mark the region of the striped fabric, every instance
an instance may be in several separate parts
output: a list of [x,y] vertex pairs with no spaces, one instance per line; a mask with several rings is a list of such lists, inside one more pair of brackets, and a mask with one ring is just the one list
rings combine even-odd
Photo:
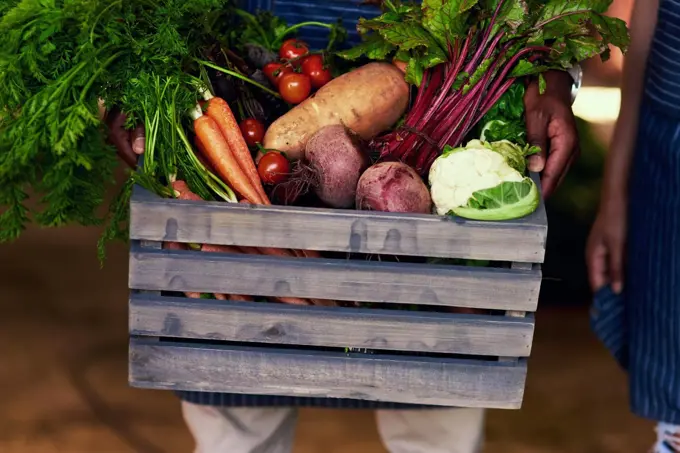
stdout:
[[[348,33],[346,44],[353,45],[361,41],[356,30],[356,23],[360,17],[372,17],[379,14],[380,9],[375,6],[362,4],[365,0],[243,0],[244,5],[249,11],[267,10],[271,11],[276,15],[286,20],[289,25],[297,24],[303,21],[317,21],[327,23],[334,23],[340,18]],[[325,48],[328,42],[328,30],[318,27],[307,27],[300,29],[299,36],[313,48],[320,49]]]
[[[593,311],[593,327],[600,338],[629,373],[631,410],[638,416],[680,426],[680,168],[680,97],[677,101],[674,116],[668,115],[670,92],[661,100],[652,95],[662,84],[652,82],[652,74],[649,70],[647,95],[642,106],[636,151],[631,173],[627,252],[627,272],[623,297],[614,296],[607,288],[597,294]],[[680,53],[674,56],[656,40],[654,47],[654,55],[674,58],[680,63]],[[661,14],[662,22],[673,21],[680,26],[680,16],[669,17],[663,10]],[[680,82],[680,64],[674,77]]]
[[657,26],[651,50],[649,56],[646,93],[656,108],[671,116],[678,117],[680,113],[678,107],[680,103],[680,0],[661,0]]
[[612,354],[619,364],[625,369],[627,369],[628,363],[628,347],[627,322],[623,298],[619,295],[615,294],[608,285],[600,290],[595,294],[594,301],[591,311],[591,326],[604,345]]

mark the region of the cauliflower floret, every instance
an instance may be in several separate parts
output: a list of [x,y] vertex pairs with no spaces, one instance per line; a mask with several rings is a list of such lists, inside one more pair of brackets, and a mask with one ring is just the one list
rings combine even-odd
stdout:
[[510,167],[502,155],[483,146],[477,147],[476,146],[447,154],[436,159],[431,168],[429,175],[432,199],[439,215],[445,215],[452,209],[466,205],[474,192],[495,187],[504,182],[521,182],[524,178],[518,171]]

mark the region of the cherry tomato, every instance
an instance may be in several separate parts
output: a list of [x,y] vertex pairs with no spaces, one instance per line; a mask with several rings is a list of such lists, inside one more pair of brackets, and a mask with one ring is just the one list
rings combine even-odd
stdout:
[[286,181],[288,179],[290,172],[290,163],[280,152],[270,151],[263,155],[258,164],[258,172],[261,179],[265,184],[279,184]]
[[311,92],[312,87],[310,78],[306,75],[297,73],[287,73],[281,79],[279,85],[279,92],[285,101],[291,104],[298,104],[308,98]]
[[263,124],[255,118],[249,118],[242,121],[239,126],[246,142],[250,146],[254,146],[259,143],[261,143],[264,137],[265,133],[265,128]]
[[319,89],[331,80],[332,80],[332,75],[329,69],[324,67],[324,61],[322,56],[318,54],[314,54],[305,58],[302,63],[302,73],[306,75],[310,78],[312,86],[316,89]]
[[309,53],[309,49],[305,43],[296,39],[289,39],[284,41],[280,48],[279,53],[280,58],[284,60],[291,60],[299,58]]
[[284,74],[293,72],[293,67],[279,63],[269,63],[263,67],[263,71],[274,87],[278,87],[281,78]]

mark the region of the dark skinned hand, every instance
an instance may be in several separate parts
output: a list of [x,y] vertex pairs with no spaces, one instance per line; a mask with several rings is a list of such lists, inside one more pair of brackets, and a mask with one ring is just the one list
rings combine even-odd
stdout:
[[143,125],[131,130],[125,129],[126,116],[122,113],[118,111],[113,111],[105,114],[105,121],[109,129],[109,141],[113,144],[122,160],[126,162],[131,167],[135,167],[139,155],[143,154],[145,147],[145,138]]
[[527,137],[530,144],[540,147],[541,151],[539,155],[531,156],[529,160],[529,170],[535,172],[542,172],[541,179],[544,197],[549,197],[562,182],[572,164],[576,161],[580,153],[578,136],[575,119],[571,106],[571,89],[573,82],[571,77],[568,73],[559,71],[549,71],[545,76],[547,84],[545,93],[540,95],[538,81],[530,82],[524,98],[526,114]]

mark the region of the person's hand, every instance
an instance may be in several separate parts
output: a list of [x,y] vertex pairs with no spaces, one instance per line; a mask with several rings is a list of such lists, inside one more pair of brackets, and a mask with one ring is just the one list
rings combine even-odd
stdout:
[[574,82],[568,73],[560,71],[549,71],[544,75],[547,83],[545,92],[540,95],[538,81],[532,82],[527,88],[524,100],[526,113],[527,137],[530,144],[540,147],[542,153],[529,157],[529,171],[543,172],[541,179],[544,197],[550,196],[564,179],[570,167],[578,157],[580,152],[576,122],[571,107],[571,89]]
[[139,126],[132,130],[125,129],[124,125],[127,117],[122,113],[118,111],[114,111],[106,114],[105,121],[109,128],[109,139],[116,149],[119,155],[126,163],[132,167],[136,167],[137,157],[143,153],[145,148],[145,138],[143,126]]
[[622,291],[623,287],[624,260],[627,229],[627,205],[626,200],[619,196],[615,199],[605,196],[603,202],[591,231],[586,248],[586,261],[591,288],[595,292],[609,283],[613,291],[618,294]]

